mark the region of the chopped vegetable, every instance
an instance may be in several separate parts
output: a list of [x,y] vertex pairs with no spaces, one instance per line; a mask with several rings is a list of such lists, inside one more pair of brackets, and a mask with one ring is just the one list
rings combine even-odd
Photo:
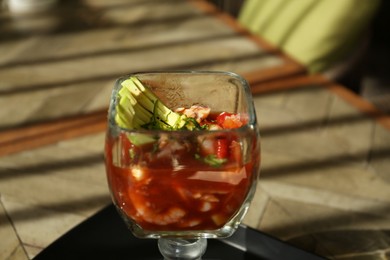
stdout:
[[216,120],[218,125],[225,129],[229,129],[241,127],[244,123],[244,120],[242,120],[239,114],[234,114],[226,112],[222,112],[217,118]]
[[217,138],[216,143],[216,157],[220,159],[226,159],[228,155],[228,142],[226,138]]
[[[116,122],[120,127],[128,129],[144,129],[173,131],[178,130],[217,130],[238,128],[244,125],[247,119],[240,114],[224,112],[217,114],[211,114],[211,108],[196,104],[186,108],[184,107],[178,108],[174,111],[167,107],[152,91],[149,87],[140,82],[134,75],[122,82],[122,87],[118,93],[117,103],[116,107],[117,113],[115,118]],[[211,166],[218,167],[232,159],[239,160],[241,156],[241,145],[226,133],[218,136],[207,135],[198,137],[196,144],[196,151],[195,158]],[[169,157],[173,154],[179,152],[173,140],[166,140],[160,136],[160,138],[156,138],[150,135],[129,132],[125,134],[131,146],[141,147],[147,144],[153,144],[153,156],[164,157]],[[132,149],[128,149],[128,158],[132,159],[136,158],[136,150]],[[180,145],[188,148],[192,144]]]
[[211,166],[215,167],[219,167],[228,161],[227,160],[226,158],[217,158],[217,156],[213,154],[208,155],[204,157],[200,156],[199,154],[195,154],[195,158]]
[[171,130],[180,130],[185,129],[192,130],[201,128],[199,124],[192,118],[187,117],[186,115],[177,113],[173,111],[166,106],[161,101],[148,87],[143,85],[136,77],[133,76],[122,82],[122,87],[118,94],[118,100],[116,108],[118,113],[115,118],[116,122],[120,127],[130,129],[138,129],[143,128],[148,129]]

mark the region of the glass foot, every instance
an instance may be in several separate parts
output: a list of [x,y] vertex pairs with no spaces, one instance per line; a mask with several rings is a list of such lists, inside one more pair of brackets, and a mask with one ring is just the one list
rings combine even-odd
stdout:
[[207,246],[207,239],[205,238],[192,239],[170,238],[160,238],[158,241],[158,245],[159,249],[165,260],[176,260],[183,259],[194,260],[201,259],[206,250]]

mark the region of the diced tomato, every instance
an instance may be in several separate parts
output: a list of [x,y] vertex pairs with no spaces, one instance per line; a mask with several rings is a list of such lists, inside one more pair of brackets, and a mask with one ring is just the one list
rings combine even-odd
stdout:
[[220,159],[224,159],[228,157],[228,142],[226,138],[218,138],[215,143],[216,147],[216,157]]
[[234,114],[226,112],[223,112],[217,116],[216,120],[218,125],[225,129],[230,129],[237,128],[241,127],[244,123],[241,119],[240,115],[238,114]]
[[221,113],[217,116],[216,121],[218,125],[222,126],[225,120],[225,119],[227,116],[231,116],[232,114],[227,112],[223,112]]
[[228,158],[229,154],[229,142],[227,138],[223,137],[216,137],[212,138],[208,138],[201,141],[200,146],[200,154],[203,156],[215,155],[218,159],[223,159]]

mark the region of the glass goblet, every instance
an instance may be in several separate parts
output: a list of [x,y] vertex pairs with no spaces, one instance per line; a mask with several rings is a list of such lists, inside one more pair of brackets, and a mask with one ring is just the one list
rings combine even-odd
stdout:
[[[236,74],[228,72],[206,71],[181,71],[177,72],[154,72],[138,73],[120,78],[116,81],[112,94],[108,116],[108,123],[105,148],[105,158],[108,182],[113,202],[124,221],[135,236],[139,238],[157,238],[161,254],[167,259],[200,259],[207,247],[207,238],[226,238],[233,234],[244,217],[255,192],[260,165],[260,139],[256,116],[249,85],[243,78]],[[117,115],[118,94],[122,87],[122,83],[131,76],[135,76],[155,94],[168,108],[175,109],[195,105],[210,108],[210,121],[218,119],[214,116],[224,111],[228,115],[239,115],[242,125],[234,128],[226,127],[207,130],[185,130],[175,131],[144,129],[126,129],[119,126],[114,119]]]

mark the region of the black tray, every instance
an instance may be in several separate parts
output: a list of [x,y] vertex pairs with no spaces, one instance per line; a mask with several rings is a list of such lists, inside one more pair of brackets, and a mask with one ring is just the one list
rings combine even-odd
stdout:
[[[157,240],[153,239],[141,239],[135,238],[127,228],[113,205],[109,205],[95,215],[85,221],[71,230],[36,256],[33,260],[75,259],[162,259],[157,246]],[[245,259],[249,260],[266,259],[278,259],[317,260],[322,258],[294,247],[260,232],[245,226],[241,225],[232,237],[222,240],[212,239],[208,239],[208,244],[206,252],[202,259],[207,260],[227,259],[236,260]]]

